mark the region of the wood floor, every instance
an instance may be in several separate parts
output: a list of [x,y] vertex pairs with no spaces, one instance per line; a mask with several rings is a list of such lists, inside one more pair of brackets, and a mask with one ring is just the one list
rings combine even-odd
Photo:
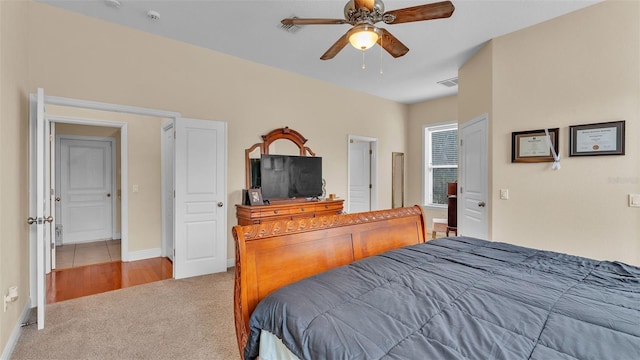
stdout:
[[128,287],[171,278],[173,277],[172,262],[167,258],[154,258],[145,260],[126,262],[117,261],[52,271],[46,278],[47,298],[47,303],[52,303]]

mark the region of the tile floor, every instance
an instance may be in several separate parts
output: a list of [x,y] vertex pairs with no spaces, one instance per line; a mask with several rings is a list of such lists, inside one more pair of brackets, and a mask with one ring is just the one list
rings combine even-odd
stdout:
[[84,243],[56,246],[56,269],[61,269],[121,260],[121,239],[111,240]]

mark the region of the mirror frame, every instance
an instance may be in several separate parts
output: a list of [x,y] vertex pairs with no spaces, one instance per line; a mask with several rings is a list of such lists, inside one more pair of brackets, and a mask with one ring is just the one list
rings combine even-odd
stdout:
[[288,127],[281,128],[275,129],[264,135],[262,135],[263,142],[254,144],[249,148],[245,150],[245,189],[251,189],[250,158],[250,154],[256,149],[260,149],[260,155],[269,154],[269,146],[277,140],[288,140],[294,143],[298,147],[300,156],[317,156],[309,147],[303,146],[308,140],[298,132]]

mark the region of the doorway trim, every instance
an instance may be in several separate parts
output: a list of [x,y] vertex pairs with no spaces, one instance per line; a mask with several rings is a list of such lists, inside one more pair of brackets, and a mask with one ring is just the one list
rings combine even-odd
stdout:
[[351,152],[349,144],[353,141],[368,142],[370,143],[370,147],[372,151],[371,156],[371,166],[370,170],[371,174],[371,210],[377,209],[377,157],[378,149],[377,138],[354,135],[348,134],[347,145],[347,208],[350,213],[350,206],[351,196],[350,192],[351,180],[350,176],[351,162]]

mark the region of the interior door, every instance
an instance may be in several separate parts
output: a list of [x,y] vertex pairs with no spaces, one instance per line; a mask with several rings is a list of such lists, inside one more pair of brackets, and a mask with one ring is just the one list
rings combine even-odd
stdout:
[[173,121],[162,128],[162,169],[163,209],[163,224],[164,254],[174,262],[174,172],[174,143],[175,131]]
[[33,205],[31,215],[28,220],[32,227],[30,235],[31,254],[35,254],[35,273],[32,280],[31,293],[31,297],[36,299],[38,329],[43,329],[45,324],[46,288],[45,278],[47,269],[46,262],[47,252],[50,248],[50,237],[52,218],[49,214],[50,209],[49,196],[50,187],[47,171],[47,151],[49,140],[49,126],[46,116],[44,102],[44,90],[39,88],[35,99],[35,103],[30,106],[32,112],[30,116],[30,149],[35,153],[32,157],[31,169],[35,174],[35,181],[30,192],[30,201]]
[[461,141],[460,152],[460,173],[458,197],[458,234],[488,240],[488,211],[489,207],[488,194],[488,144],[487,127],[488,119],[486,114],[482,116],[464,124],[460,128],[460,137]]
[[63,244],[69,244],[108,239],[113,238],[112,197],[112,173],[113,169],[112,154],[112,140],[94,140],[70,138],[60,138],[60,170],[61,217],[63,236]]
[[349,200],[348,204],[350,213],[370,211],[371,207],[371,143],[367,141],[359,141],[351,139],[349,145]]
[[175,279],[226,271],[226,246],[227,242],[226,219],[226,156],[227,126],[223,122],[178,118],[175,123],[176,132],[175,145],[175,242],[174,275]]
[[[50,131],[47,144],[47,148],[49,149],[49,155],[47,163],[49,183],[50,190],[48,198],[49,213],[53,219],[56,219],[56,191],[55,187],[56,181],[55,182],[56,176],[55,167],[56,161],[55,142],[51,139],[55,139],[55,122],[50,122]],[[50,245],[47,258],[47,273],[56,269],[56,239],[54,227],[55,221],[49,225],[49,241]]]

